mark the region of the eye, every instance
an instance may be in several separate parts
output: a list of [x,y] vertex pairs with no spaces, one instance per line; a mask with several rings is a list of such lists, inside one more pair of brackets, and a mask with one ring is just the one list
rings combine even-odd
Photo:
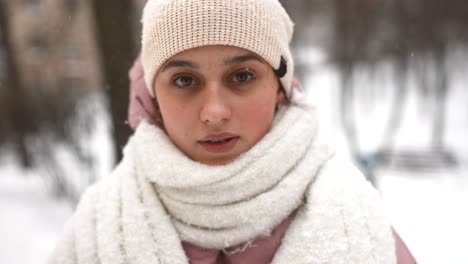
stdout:
[[255,79],[256,78],[255,73],[251,70],[246,68],[246,69],[241,70],[234,73],[231,78],[231,81],[235,83],[241,83],[239,84],[246,83],[247,83]]
[[186,75],[179,75],[181,76],[176,76],[173,80],[173,82],[176,86],[181,88],[193,86],[197,84],[196,80],[192,76]]

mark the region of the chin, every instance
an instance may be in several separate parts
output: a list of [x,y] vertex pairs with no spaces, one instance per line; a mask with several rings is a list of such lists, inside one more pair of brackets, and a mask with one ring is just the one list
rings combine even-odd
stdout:
[[238,156],[234,156],[236,157],[226,157],[210,158],[198,161],[199,162],[206,165],[211,166],[223,166],[228,164],[232,162],[238,158]]

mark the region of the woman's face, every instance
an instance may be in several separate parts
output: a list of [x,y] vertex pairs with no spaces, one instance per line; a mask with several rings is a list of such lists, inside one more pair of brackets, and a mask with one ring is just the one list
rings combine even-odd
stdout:
[[165,62],[155,77],[154,89],[166,132],[175,145],[193,160],[209,165],[223,165],[229,163],[251,148],[269,131],[271,127],[276,105],[284,102],[284,94],[280,91],[278,80],[271,66],[257,55],[241,48],[226,46],[205,46],[188,50],[175,55]]

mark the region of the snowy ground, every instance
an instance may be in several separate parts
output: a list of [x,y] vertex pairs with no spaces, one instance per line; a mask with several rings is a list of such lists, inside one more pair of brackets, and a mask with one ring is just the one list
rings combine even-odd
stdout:
[[379,185],[390,220],[417,259],[418,263],[427,264],[449,263],[464,264],[468,263],[468,169],[463,170],[447,171],[436,173],[413,173],[387,170],[380,173]]
[[[426,172],[412,172],[393,169],[382,169],[377,171],[377,184],[381,192],[390,219],[395,228],[406,242],[420,264],[437,264],[441,263],[460,264],[468,263],[468,183],[468,168],[459,167],[455,169]],[[19,169],[12,157],[5,155],[0,157],[0,264],[22,264],[43,263],[59,237],[63,224],[72,212],[72,208],[64,202],[54,200],[46,194],[43,184],[33,173]],[[306,83],[311,100],[315,102],[320,109],[321,119],[327,133],[334,134],[337,139],[343,138],[337,128],[338,120],[335,106],[337,105],[336,76],[331,70],[323,69],[313,73]],[[452,127],[448,133],[450,138],[449,144],[459,155],[461,164],[466,164],[468,146],[464,136],[468,130],[467,119],[457,114],[456,126]],[[412,142],[420,138],[425,129],[420,127],[419,121],[409,120],[409,124],[414,124],[404,136]],[[453,111],[458,111],[465,101],[456,101],[464,96],[453,94]],[[104,136],[108,128],[103,126],[95,143],[104,142],[105,147],[108,141]],[[345,140],[337,140],[337,145],[346,148]],[[101,173],[111,169],[106,165]],[[110,153],[108,145],[105,153]]]
[[[16,160],[7,149],[1,149],[0,154],[0,264],[23,264],[44,263],[57,242],[65,222],[71,215],[74,209],[70,202],[55,200],[47,191],[48,185],[42,180],[37,171],[28,171],[20,168]],[[80,137],[96,163],[94,170],[95,176],[99,178],[109,174],[112,168],[113,160],[113,149],[110,138],[110,130],[108,114],[104,110],[105,103],[100,94],[89,98],[84,107],[89,111],[93,111],[93,116],[98,122],[92,123],[95,130],[92,136],[84,135]],[[82,176],[86,168],[79,164],[76,158],[65,145],[56,143],[51,148],[52,152],[47,154],[56,157],[59,163],[67,173],[67,177],[74,177],[76,185],[81,189],[84,185],[83,178],[88,179]]]
[[20,264],[45,263],[47,254],[51,251],[59,235],[62,226],[72,212],[71,206],[62,201],[55,201],[48,196],[42,183],[37,176],[32,173],[21,170],[15,164],[14,160],[10,157],[3,157],[0,166],[0,209],[1,213],[0,222],[0,263],[5,264]]

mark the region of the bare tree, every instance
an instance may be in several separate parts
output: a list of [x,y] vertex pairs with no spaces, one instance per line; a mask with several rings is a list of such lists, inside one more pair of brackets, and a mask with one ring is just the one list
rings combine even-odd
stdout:
[[127,73],[135,56],[133,52],[131,26],[132,5],[130,0],[113,1],[111,0],[100,0],[98,1],[93,1],[96,21],[97,25],[97,38],[102,56],[102,60],[104,67],[104,78],[106,82],[106,91],[110,99],[110,104],[114,129],[113,129],[117,162],[122,156],[121,150],[127,141],[131,131],[127,121],[127,112],[129,93],[129,82]]
[[5,3],[1,0],[0,1],[0,47],[3,47],[4,51],[5,67],[6,75],[6,80],[4,85],[5,89],[5,105],[2,105],[3,111],[1,112],[7,113],[6,118],[8,118],[6,126],[9,131],[9,136],[12,140],[14,146],[22,164],[25,167],[31,167],[31,158],[25,143],[25,139],[29,131],[31,131],[33,124],[28,116],[29,115],[27,97],[24,93],[24,87],[19,74],[12,42],[10,36],[10,29],[6,12]]

